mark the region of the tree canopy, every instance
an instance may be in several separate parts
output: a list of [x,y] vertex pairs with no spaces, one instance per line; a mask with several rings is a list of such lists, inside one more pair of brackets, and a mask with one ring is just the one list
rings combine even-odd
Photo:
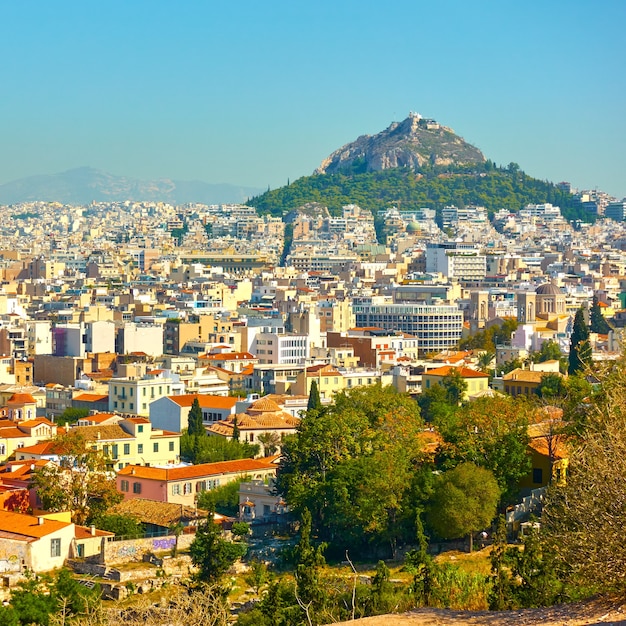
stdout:
[[592,350],[589,341],[589,330],[585,321],[582,308],[577,310],[574,320],[570,342],[568,374],[572,375],[584,370],[587,366],[591,364],[592,356]]
[[94,450],[79,429],[73,429],[53,439],[54,449],[60,458],[58,464],[52,462],[41,468],[35,470],[32,482],[42,503],[44,509],[55,512],[68,510],[72,512],[72,521],[78,524],[84,524],[103,513],[123,499],[123,495],[117,490],[115,479],[107,472],[106,457],[98,450]]
[[357,388],[337,395],[333,404],[321,412],[311,411],[301,421],[296,435],[286,440],[283,447],[283,456],[276,486],[298,515],[306,509],[311,512],[313,531],[323,540],[335,546],[362,548],[372,544],[393,546],[405,531],[404,516],[408,513],[412,483],[417,470],[421,447],[419,435],[422,425],[417,404],[407,395],[399,393],[394,388],[377,386]]

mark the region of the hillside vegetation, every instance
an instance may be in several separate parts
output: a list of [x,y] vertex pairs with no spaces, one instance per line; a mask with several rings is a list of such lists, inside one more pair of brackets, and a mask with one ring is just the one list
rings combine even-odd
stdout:
[[286,186],[265,193],[249,200],[248,204],[257,208],[260,212],[279,216],[310,202],[318,202],[328,207],[331,213],[338,214],[342,206],[353,203],[376,214],[394,205],[401,210],[411,210],[426,207],[439,210],[450,203],[459,206],[477,205],[484,206],[491,213],[503,208],[512,211],[517,211],[530,203],[550,203],[560,206],[566,218],[589,220],[589,216],[575,206],[573,196],[557,188],[554,184],[529,177],[514,164],[502,169],[489,162],[466,168],[445,169],[433,167],[419,174],[408,168],[397,168],[371,172],[359,171],[358,163],[353,164],[352,171],[333,174],[319,174],[301,178]]

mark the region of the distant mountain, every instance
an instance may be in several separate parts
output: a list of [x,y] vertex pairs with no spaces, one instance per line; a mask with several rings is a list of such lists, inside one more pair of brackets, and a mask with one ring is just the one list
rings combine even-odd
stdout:
[[226,184],[211,184],[200,181],[178,181],[167,179],[147,181],[113,175],[88,167],[83,167],[56,174],[32,176],[0,185],[0,204],[6,205],[32,201],[55,201],[67,204],[87,204],[93,201],[157,201],[179,204],[194,202],[206,204],[240,203],[260,192],[259,188],[243,187]]
[[338,149],[322,162],[314,174],[359,173],[378,171],[394,168],[405,167],[417,172],[427,167],[465,167],[485,163],[486,159],[480,150],[466,142],[451,129],[441,125],[434,120],[424,118],[417,114],[412,113],[403,122],[393,122],[388,128],[373,136],[364,135]]

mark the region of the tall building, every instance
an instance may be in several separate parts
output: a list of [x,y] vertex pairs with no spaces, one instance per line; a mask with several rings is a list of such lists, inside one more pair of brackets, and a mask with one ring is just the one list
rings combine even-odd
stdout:
[[438,305],[414,305],[383,303],[377,304],[375,298],[356,298],[353,306],[357,327],[375,327],[387,330],[401,331],[412,335],[418,339],[418,351],[420,355],[450,349],[456,347],[461,337],[463,325],[463,314],[456,306]]

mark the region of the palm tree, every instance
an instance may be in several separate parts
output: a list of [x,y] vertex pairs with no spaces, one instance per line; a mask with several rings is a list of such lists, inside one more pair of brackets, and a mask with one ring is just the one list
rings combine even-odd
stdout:
[[281,441],[280,436],[274,431],[268,431],[270,432],[265,432],[258,436],[258,440],[263,446],[263,450],[264,456],[270,456],[276,453],[280,445]]
[[478,367],[482,372],[487,373],[489,369],[492,369],[491,365],[496,356],[494,352],[485,351],[480,354],[478,358]]

